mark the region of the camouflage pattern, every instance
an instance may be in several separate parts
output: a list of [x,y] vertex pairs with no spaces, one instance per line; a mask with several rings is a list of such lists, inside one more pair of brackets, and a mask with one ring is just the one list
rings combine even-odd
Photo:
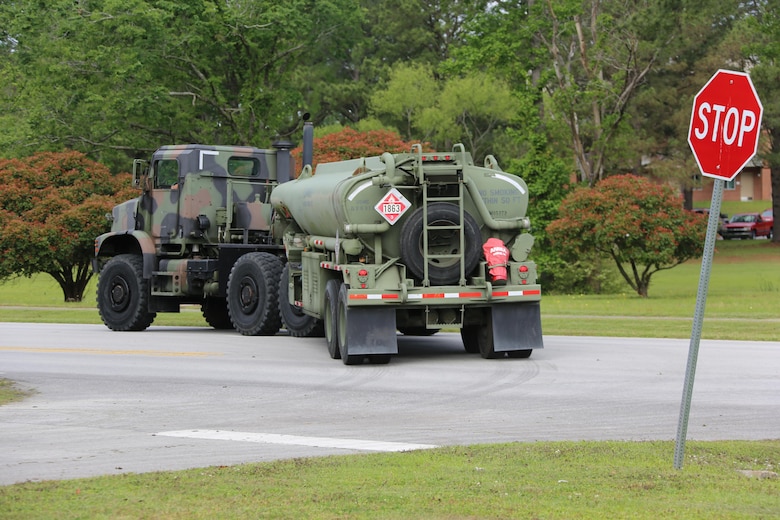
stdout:
[[[215,277],[214,264],[202,264],[205,260],[218,258],[221,244],[272,245],[271,229],[272,211],[269,199],[273,187],[290,179],[292,162],[286,149],[263,150],[252,147],[193,145],[163,146],[153,154],[147,173],[139,180],[143,195],[113,208],[111,232],[96,238],[94,269],[97,273],[110,257],[123,253],[142,253],[144,278],[153,278],[152,295],[186,295],[201,296],[207,283]],[[192,284],[193,273],[207,279]]]

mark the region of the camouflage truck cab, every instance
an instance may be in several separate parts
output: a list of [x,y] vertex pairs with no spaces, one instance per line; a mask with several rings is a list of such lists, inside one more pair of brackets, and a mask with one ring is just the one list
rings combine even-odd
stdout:
[[293,164],[289,153],[292,143],[281,142],[268,151],[251,147],[192,145],[165,146],[153,153],[151,161],[135,160],[133,182],[142,192],[141,196],[116,206],[113,211],[111,231],[96,238],[93,268],[99,275],[97,301],[102,320],[112,330],[143,330],[151,324],[157,312],[179,312],[181,304],[200,304],[205,318],[215,328],[234,328],[247,335],[276,333],[280,326],[277,292],[284,261],[284,248],[280,240],[275,240],[272,225],[273,209],[268,200],[274,187],[291,179]]

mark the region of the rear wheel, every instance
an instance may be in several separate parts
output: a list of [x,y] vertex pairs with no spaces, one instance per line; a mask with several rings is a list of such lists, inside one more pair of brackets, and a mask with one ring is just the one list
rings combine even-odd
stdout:
[[364,356],[360,355],[349,355],[349,339],[347,334],[348,328],[349,313],[348,302],[348,286],[345,284],[340,284],[338,302],[337,326],[336,326],[339,350],[342,361],[345,365],[354,365],[363,363]]
[[241,256],[235,263],[232,268],[228,279],[227,292],[228,311],[234,328],[243,335],[250,336],[275,334],[281,328],[281,318],[279,312],[278,290],[282,267],[281,261],[274,255],[267,253],[252,252]]
[[479,353],[478,335],[480,326],[470,325],[464,325],[460,331],[462,342],[467,353],[474,354]]
[[338,314],[339,296],[341,281],[333,279],[327,282],[325,292],[324,329],[329,354],[332,359],[341,359],[341,354],[338,342]]
[[106,263],[100,273],[97,288],[97,303],[100,316],[105,325],[111,330],[120,331],[138,331],[146,329],[153,321],[157,314],[148,312],[150,293],[148,280],[143,278],[143,261],[140,256],[131,254],[122,254],[112,258]]
[[322,337],[324,332],[322,320],[317,319],[304,313],[300,308],[292,304],[289,300],[289,263],[283,267],[280,281],[279,292],[279,307],[282,321],[285,327],[291,336],[298,337]]
[[224,330],[233,328],[227,306],[227,301],[225,298],[213,297],[207,297],[201,305],[202,315],[208,324],[215,329]]

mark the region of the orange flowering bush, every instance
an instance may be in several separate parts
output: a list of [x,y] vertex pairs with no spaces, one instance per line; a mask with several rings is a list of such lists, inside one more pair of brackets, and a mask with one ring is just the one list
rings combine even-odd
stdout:
[[626,282],[641,296],[647,297],[651,277],[656,272],[670,268],[702,255],[706,231],[706,217],[683,209],[682,198],[669,186],[656,184],[646,179],[632,175],[619,175],[605,179],[592,188],[582,187],[569,194],[559,206],[559,217],[546,227],[549,238],[564,259],[575,260],[592,251],[613,259]]
[[0,279],[16,275],[30,276],[42,272],[51,275],[61,286],[65,301],[80,301],[87,283],[91,277],[90,263],[94,252],[94,238],[111,228],[105,216],[118,202],[134,197],[135,191],[130,189],[130,174],[112,175],[106,167],[89,159],[78,151],[40,153],[24,159],[0,159]]
[[[371,156],[378,156],[385,152],[396,153],[410,151],[412,145],[420,141],[404,141],[397,133],[387,130],[374,130],[366,132],[359,132],[346,126],[343,130],[314,139],[313,167],[319,163],[332,162]],[[300,171],[302,164],[301,158],[302,152],[302,146],[293,150],[292,154],[296,161],[296,171]],[[430,151],[430,147],[423,142],[423,150]]]

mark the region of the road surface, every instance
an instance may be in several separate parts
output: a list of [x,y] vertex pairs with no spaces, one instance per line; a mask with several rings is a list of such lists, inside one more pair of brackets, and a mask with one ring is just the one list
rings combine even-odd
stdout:
[[[298,457],[424,448],[432,446],[547,440],[675,440],[690,340],[544,336],[545,346],[529,359],[485,360],[464,351],[458,334],[440,333],[431,337],[399,337],[400,354],[387,365],[346,366],[329,358],[323,338],[245,337],[234,332],[197,328],[154,327],[139,333],[116,333],[102,326],[0,323],[0,375],[36,392],[27,400],[0,407],[0,485],[18,482],[180,469]],[[688,432],[688,440],[763,439],[780,437],[780,342],[701,341]]]

